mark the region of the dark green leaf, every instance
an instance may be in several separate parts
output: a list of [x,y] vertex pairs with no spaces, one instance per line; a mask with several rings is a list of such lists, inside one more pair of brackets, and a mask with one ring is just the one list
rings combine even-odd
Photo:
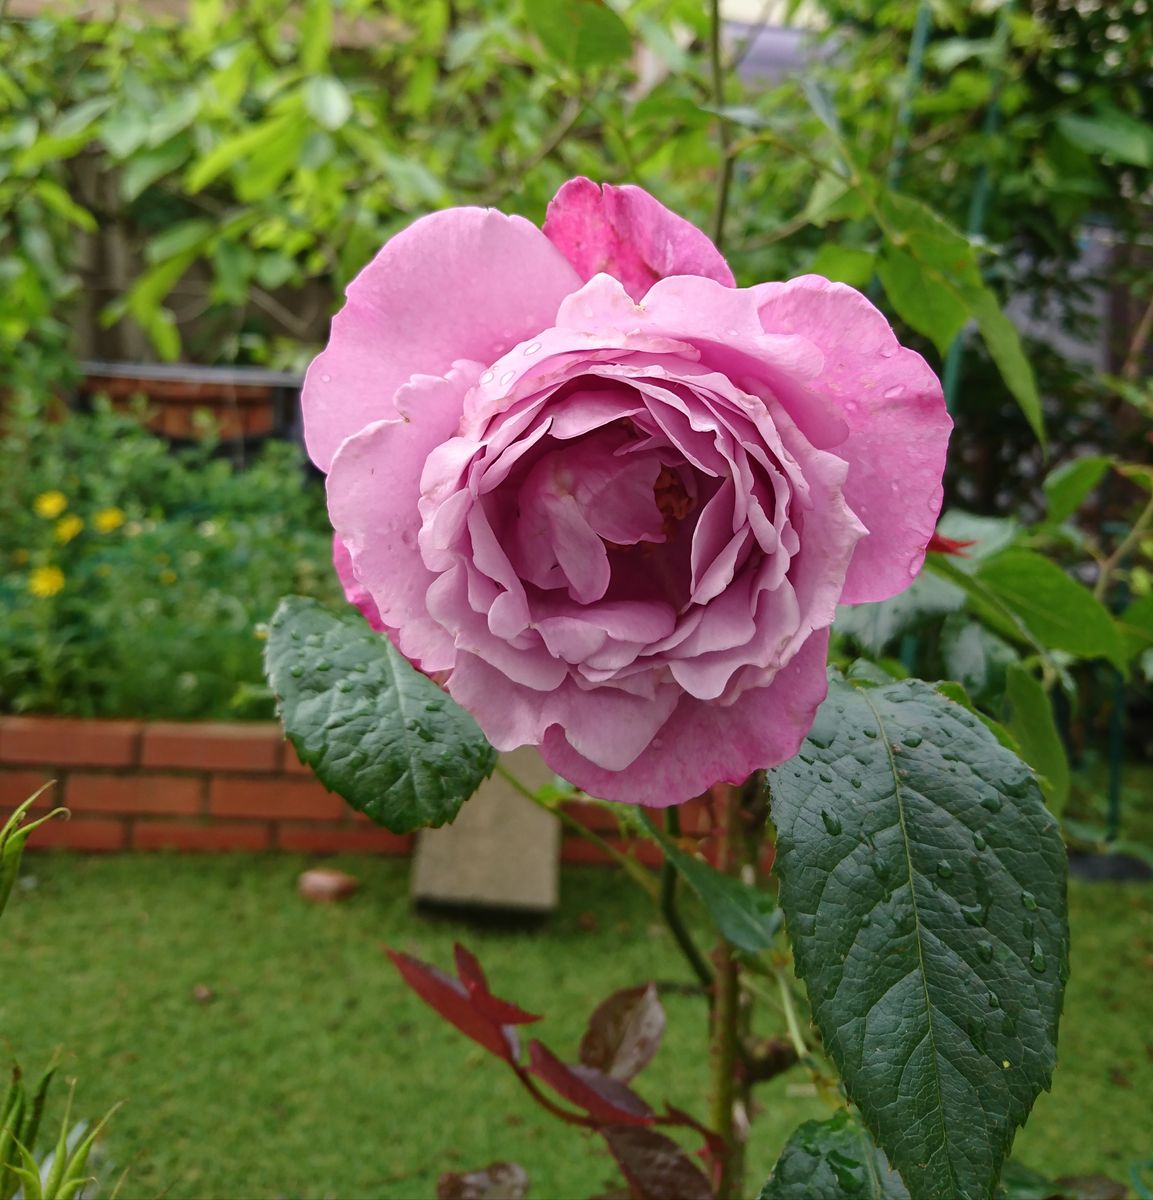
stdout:
[[843,1111],[824,1121],[809,1120],[793,1132],[757,1200],[908,1200],[909,1192],[865,1129]]
[[602,0],[550,0],[546,4],[535,0],[526,0],[524,11],[526,23],[552,57],[579,70],[602,66],[611,66],[628,58],[632,51],[632,37],[624,21]]
[[911,328],[929,338],[943,356],[969,319],[970,309],[954,290],[942,286],[935,274],[931,272],[913,255],[891,245],[885,245],[877,264],[877,273],[896,312]]
[[982,564],[976,577],[1020,618],[1035,637],[1048,648],[1060,650],[1085,658],[1104,657],[1116,662],[1123,659],[1123,649],[1116,625],[1109,613],[1089,589],[1072,578],[1053,562],[1036,552],[1015,548],[999,554]]
[[875,654],[880,654],[902,635],[944,615],[958,611],[964,604],[964,591],[932,574],[923,572],[904,592],[884,601],[838,607],[836,618],[835,631],[851,636],[861,648]]
[[697,894],[722,936],[734,946],[749,953],[757,953],[770,947],[781,923],[781,915],[771,894],[756,889],[715,869],[707,863],[680,849],[668,836],[658,829],[647,813],[641,812],[639,816],[650,835],[657,840],[668,859]]
[[940,648],[947,677],[961,682],[968,692],[979,699],[1003,693],[1006,669],[1018,660],[1018,655],[1012,646],[979,623],[962,614],[953,614],[942,625]]
[[1051,808],[1059,815],[1063,811],[1068,795],[1070,780],[1067,756],[1057,728],[1050,699],[1044,688],[1026,667],[1018,664],[1010,667],[1006,676],[1005,702],[1008,710],[1007,724],[1019,747],[1021,756],[1042,776],[1041,784]]
[[282,601],[271,623],[266,650],[266,670],[278,698],[284,727],[302,762],[311,766],[322,783],[379,823],[399,834],[450,821],[495,765],[496,755],[471,717],[427,677],[414,669],[385,636],[373,632],[355,612],[333,613],[309,598],[290,596]]
[[993,293],[986,288],[968,293],[967,298],[986,346],[1006,385],[1014,397],[1037,437],[1044,444],[1044,425],[1040,398],[1032,368],[1024,352],[1018,331],[1000,307]]
[[916,1200],[989,1200],[1014,1133],[1051,1076],[1067,960],[1064,847],[1030,769],[1001,745],[973,715],[919,681],[860,689],[835,679],[800,756],[769,773],[778,843],[780,896],[799,974],[808,987],[814,1018],[852,1100]]
[[1048,515],[1050,520],[1057,523],[1067,520],[1080,506],[1086,497],[1097,485],[1113,461],[1107,456],[1094,455],[1081,457],[1061,465],[1049,474],[1044,481],[1043,486],[1048,504]]
[[1148,647],[1153,646],[1153,594],[1133,601],[1118,618],[1118,626],[1122,640],[1126,659],[1130,660],[1142,654]]

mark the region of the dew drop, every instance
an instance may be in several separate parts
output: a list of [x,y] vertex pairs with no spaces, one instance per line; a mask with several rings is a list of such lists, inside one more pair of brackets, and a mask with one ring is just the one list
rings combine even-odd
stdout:
[[981,806],[991,813],[996,813],[1000,811],[1003,806],[1003,802],[999,796],[995,794],[990,794],[980,801]]
[[973,840],[974,846],[979,852],[987,848],[987,840],[979,833],[973,833]]
[[494,378],[494,372],[490,369],[483,372],[479,377],[479,383],[482,385],[490,384]]
[[1030,966],[1035,973],[1042,974],[1047,970],[1047,962],[1044,954],[1039,942],[1034,941],[1032,945],[1032,954],[1030,960]]
[[992,962],[994,954],[993,944],[987,941],[982,941],[977,944],[977,949],[979,957],[986,963]]
[[923,739],[921,735],[916,733],[909,733],[902,739],[904,746],[911,748],[918,748],[922,743]]
[[321,375],[321,381],[326,384],[331,382],[331,375],[326,373]]
[[1035,931],[1035,922],[1031,919],[1026,918],[1022,923],[1022,928],[1023,936],[1029,940],[1033,939]]
[[427,712],[439,712],[443,707],[443,701],[437,700],[433,700],[426,703],[424,707]]
[[832,774],[822,770],[819,774],[820,781],[826,784],[831,784],[833,780]]
[[353,690],[353,684],[346,680],[342,680],[338,686],[338,691],[343,694],[350,694]]
[[954,872],[952,866],[947,860],[942,860],[938,862],[936,869],[938,876],[945,879],[953,877]]
[[290,636],[292,641],[301,641],[301,633],[297,630],[291,630]]
[[888,359],[893,357],[896,355],[898,348],[895,344],[890,346],[887,346],[881,349],[880,353],[881,357]]
[[513,381],[516,375],[516,371],[509,370],[502,374],[500,380],[501,386],[506,386]]
[[1021,892],[1021,902],[1026,909],[1034,912],[1038,910],[1038,904],[1033,894],[1028,891]]
[[995,992],[990,991],[987,996],[987,1001],[990,1008],[995,1009],[1000,1008],[1000,1000],[998,996]]
[[541,348],[541,343],[538,341],[534,341],[526,346],[523,351],[524,356],[531,356],[539,352]]
[[862,781],[858,778],[852,778],[850,781],[851,787],[855,790],[859,790],[862,786]]
[[298,665],[292,667],[290,670],[291,677],[296,678],[302,677],[304,673],[304,668]]
[[319,672],[326,672],[332,669],[332,663],[327,660],[321,660],[316,665],[315,669]]
[[867,738],[871,739],[875,739],[877,736],[877,732],[874,730],[867,727],[862,731]]
[[883,395],[885,399],[896,399],[904,393],[905,389],[904,385],[894,385],[884,391]]
[[837,836],[841,834],[842,830],[842,824],[840,820],[837,816],[826,809],[821,809],[821,819],[828,833],[833,836]]

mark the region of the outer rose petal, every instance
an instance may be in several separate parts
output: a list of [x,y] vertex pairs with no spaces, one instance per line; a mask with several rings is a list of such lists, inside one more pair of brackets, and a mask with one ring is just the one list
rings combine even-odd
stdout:
[[882,600],[904,590],[918,574],[941,507],[944,463],[952,422],[946,411],[940,382],[918,353],[900,346],[886,319],[863,295],[849,287],[814,275],[754,287],[766,333],[805,335],[824,353],[824,369],[809,385],[810,392],[825,399],[848,425],[848,438],[828,448],[851,465],[843,496],[871,533],[857,544],[840,601],[854,603]]
[[691,223],[669,210],[644,189],[633,185],[600,187],[585,177],[577,177],[563,184],[549,205],[543,232],[560,249],[585,282],[601,271],[619,278],[634,301],[639,301],[658,279],[675,275],[701,275],[728,286],[736,286],[731,270],[710,239]]
[[427,613],[426,593],[436,577],[425,565],[418,547],[420,480],[429,452],[452,437],[460,419],[463,394],[472,379],[454,368],[445,379],[418,375],[397,395],[402,408],[412,416],[372,423],[342,443],[332,462],[327,485],[330,518],[336,533],[348,550],[357,580],[376,604],[382,625],[397,631],[396,640],[403,653],[429,672],[451,668],[455,654],[452,638]]
[[563,778],[602,799],[660,807],[682,803],[721,781],[741,783],[752,771],[784,762],[796,753],[812,725],[816,710],[827,694],[827,629],[814,633],[788,665],[784,667],[769,686],[745,692],[735,704],[727,707],[685,696],[645,751],[625,769],[614,771],[602,769],[572,749],[557,726],[549,729],[540,748],[545,762]]
[[346,546],[335,532],[333,538],[333,565],[341,584],[348,602],[357,607],[373,629],[377,631],[383,631],[385,627],[381,619],[379,611],[369,592],[360,584],[353,573],[351,557]]
[[513,345],[551,325],[560,302],[582,282],[566,259],[534,225],[520,217],[508,217],[492,209],[454,208],[425,216],[391,239],[348,287],[346,304],[333,320],[329,345],[309,366],[302,395],[305,436],[310,456],[326,472],[340,443],[373,421],[396,417],[392,398],[412,375],[445,375],[455,360],[493,361]]

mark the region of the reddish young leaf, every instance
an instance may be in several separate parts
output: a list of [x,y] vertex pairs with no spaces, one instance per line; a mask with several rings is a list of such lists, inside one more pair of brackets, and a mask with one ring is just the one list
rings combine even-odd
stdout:
[[655,1119],[652,1111],[644,1101],[624,1084],[598,1070],[580,1065],[565,1064],[541,1043],[535,1040],[529,1043],[530,1070],[567,1100],[597,1120],[620,1125],[649,1125]]
[[458,976],[464,985],[475,1008],[488,1018],[502,1025],[526,1024],[541,1020],[540,1016],[529,1013],[518,1006],[495,997],[490,991],[484,971],[476,957],[458,943],[453,946]]
[[665,1113],[660,1119],[660,1123],[666,1125],[683,1126],[692,1129],[703,1137],[706,1147],[699,1153],[711,1157],[714,1162],[722,1159],[726,1151],[725,1141],[718,1133],[706,1126],[691,1115],[667,1103]]
[[518,1163],[496,1162],[479,1171],[464,1173],[445,1173],[438,1178],[436,1194],[438,1200],[524,1200],[528,1193],[529,1178],[527,1172]]
[[519,1046],[514,1030],[493,1020],[475,1007],[464,985],[439,970],[405,954],[386,947],[386,952],[408,985],[434,1010],[468,1037],[511,1064],[515,1064],[519,1054]]
[[970,547],[976,544],[974,540],[964,540],[952,539],[936,531],[935,530],[927,546],[927,553],[936,553],[960,557],[970,557],[964,552]]
[[609,1126],[600,1130],[629,1184],[634,1200],[668,1200],[671,1196],[681,1200],[713,1200],[714,1194],[708,1179],[676,1142],[655,1130],[633,1127]]
[[651,1061],[659,1047],[665,1024],[665,1014],[654,985],[650,984],[619,990],[599,1005],[590,1018],[587,1030],[580,1045],[579,1056],[584,1065],[597,1069],[623,1082],[631,1080]]

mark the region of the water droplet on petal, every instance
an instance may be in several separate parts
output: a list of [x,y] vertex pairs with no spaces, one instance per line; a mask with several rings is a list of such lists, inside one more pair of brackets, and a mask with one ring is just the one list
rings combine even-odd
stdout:
[[903,385],[895,385],[885,390],[883,394],[885,399],[895,399],[902,395],[906,389]]
[[506,386],[513,381],[516,375],[516,371],[510,370],[502,374],[500,380],[501,386]]
[[331,382],[331,375],[326,373],[321,375],[321,382],[326,384]]
[[541,344],[538,340],[530,343],[524,348],[523,353],[526,356],[531,356],[539,352],[541,348]]
[[880,352],[881,357],[888,359],[894,357],[897,353],[899,347],[895,344],[884,347]]
[[825,809],[821,809],[821,819],[828,833],[833,836],[838,836],[842,831],[842,824],[839,818],[834,814]]
[[492,382],[494,378],[494,372],[490,369],[483,372],[479,377],[479,383],[482,385],[486,385]]

